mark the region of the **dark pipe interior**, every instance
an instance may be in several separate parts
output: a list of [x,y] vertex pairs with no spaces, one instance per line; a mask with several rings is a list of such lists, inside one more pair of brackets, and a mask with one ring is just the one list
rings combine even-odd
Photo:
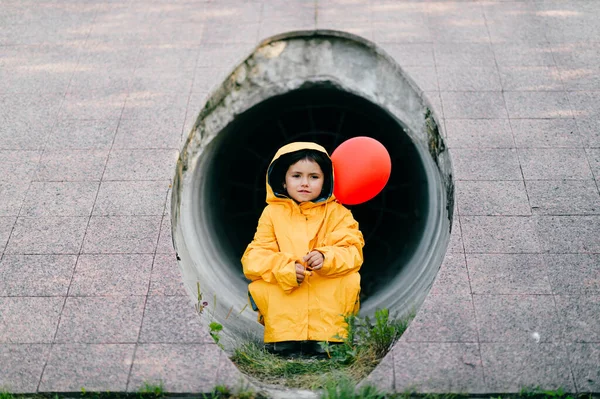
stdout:
[[426,223],[427,208],[429,203],[426,177],[420,156],[399,122],[384,110],[364,99],[332,87],[313,86],[274,97],[255,106],[237,117],[220,135],[215,154],[206,170],[209,211],[205,220],[223,255],[229,258],[229,264],[243,277],[239,260],[254,234],[258,219],[265,205],[265,176],[268,165],[278,148],[290,142],[299,141],[311,141],[321,144],[331,154],[340,143],[355,136],[370,136],[380,141],[388,150],[392,159],[392,173],[386,188],[376,197],[366,203],[350,207],[366,240],[364,251],[365,260],[361,272],[363,301],[388,283],[390,277],[396,275],[413,253],[423,234]]

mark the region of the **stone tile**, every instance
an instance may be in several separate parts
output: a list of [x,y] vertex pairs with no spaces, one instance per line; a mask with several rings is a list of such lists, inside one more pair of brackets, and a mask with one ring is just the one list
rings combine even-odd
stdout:
[[568,97],[572,108],[573,114],[577,119],[590,119],[592,118],[597,119],[600,115],[600,111],[597,106],[600,101],[600,91],[591,91],[585,92],[579,91],[581,92],[568,92]]
[[415,318],[411,323],[403,338],[408,342],[478,342],[477,327],[474,312],[472,298],[470,294],[465,295],[455,294],[439,295],[429,294],[420,308]]
[[523,91],[504,91],[504,97],[510,118],[572,118],[573,116],[566,92]]
[[600,357],[600,343],[591,343],[589,344],[567,344],[566,346],[575,383],[578,392],[584,393],[598,392],[600,389],[600,368],[598,368],[598,360]]
[[586,42],[572,43],[553,43],[551,47],[552,52],[557,65],[561,67],[574,67],[597,66],[600,62],[600,43],[585,41]]
[[600,148],[598,149],[587,149],[585,150],[591,169],[593,174],[596,179],[600,179]]
[[262,4],[258,3],[248,3],[226,2],[221,3],[209,3],[204,5],[204,10],[203,15],[208,19],[212,19],[218,22],[225,23],[233,20],[241,22],[250,22],[257,23],[261,20]]
[[93,212],[93,216],[127,216],[140,215],[147,216],[162,215],[164,210],[169,183],[168,181],[103,181],[100,186]]
[[123,112],[122,119],[130,119],[155,121],[158,114],[160,119],[172,120],[183,123],[188,100],[187,94],[189,93],[189,87],[184,96],[179,93],[160,93],[142,90],[131,92],[128,97]]
[[525,43],[529,44],[538,43],[546,44],[547,40],[544,31],[544,24],[536,13],[537,10],[529,3],[519,3],[512,7],[508,8],[506,4],[500,3],[487,3],[482,5],[485,14],[487,27],[488,27],[491,40],[494,44],[499,43]]
[[457,148],[514,148],[515,146],[511,130],[511,126],[508,119],[450,119],[445,121],[447,136],[447,146],[452,149]]
[[[360,391],[363,386],[373,386],[381,392],[388,393],[394,393],[394,365],[393,352],[391,352],[386,355],[370,374],[358,384],[356,388]],[[222,378],[220,372],[217,379]]]
[[463,17],[457,18],[448,18],[444,16],[440,17],[433,17],[429,19],[429,27],[432,39],[436,43],[460,43],[464,42],[471,43],[482,43],[480,44],[490,43],[489,36],[485,21],[482,15],[477,18],[467,19]]
[[563,345],[555,343],[539,343],[530,342],[526,343],[481,343],[481,356],[486,378],[488,392],[494,392],[517,393],[522,391],[523,387],[537,386],[544,390],[554,390],[561,388],[566,392],[574,392],[575,388],[571,375],[567,353]]
[[174,255],[161,254],[157,254],[154,259],[150,283],[149,295],[185,296],[186,292],[183,286],[182,275]]
[[456,201],[460,209],[460,214],[464,216],[471,215],[489,216],[510,215],[514,216],[523,215],[531,215],[531,211],[527,195],[523,181],[456,181],[455,186]]
[[493,67],[478,67],[472,66],[468,68],[462,65],[446,67],[438,65],[437,70],[440,90],[445,91],[501,91],[502,87],[497,68]]
[[69,292],[69,296],[92,296],[137,295],[142,296],[147,295],[153,260],[153,255],[80,255],[77,266]]
[[237,65],[252,53],[254,44],[211,44],[203,43],[198,47],[199,50],[199,54],[197,62],[197,67],[209,67],[218,69],[227,68],[231,68],[235,65]]
[[118,123],[117,119],[107,120],[85,120],[65,119],[57,122],[46,141],[46,150],[86,149],[99,150],[106,150],[110,149],[114,139]]
[[600,90],[600,79],[599,75],[600,69],[598,66],[590,66],[586,67],[578,67],[574,68],[564,67],[559,68],[561,79],[564,85],[565,90],[570,91]]
[[554,67],[556,65],[554,60],[552,48],[548,44],[540,43],[510,43],[494,43],[493,47],[496,61],[500,67],[508,67],[531,66],[531,67],[540,66]]
[[96,119],[101,120],[120,119],[127,95],[125,91],[102,90],[84,90],[75,92],[67,93],[60,114],[61,119]]
[[597,315],[600,314],[600,295],[580,296],[571,296],[555,295],[560,321],[560,325],[563,331],[563,338],[565,342],[589,342],[598,343],[600,340],[600,320]]
[[128,388],[128,392],[137,392],[144,383],[154,383],[163,382],[164,392],[177,392],[194,393],[210,392],[214,388],[221,354],[221,350],[214,344],[140,344],[137,348]]
[[106,392],[125,391],[128,377],[133,358],[135,345],[131,344],[107,345],[72,344],[55,344],[53,348],[43,374],[39,389],[45,392],[75,392],[84,390],[88,392]]
[[600,216],[541,216],[537,218],[537,229],[541,245],[543,251],[553,253],[596,253],[600,252],[600,241],[597,239],[600,235]]
[[11,236],[5,251],[11,254],[78,254],[82,243],[88,220],[88,217],[43,217],[41,218],[18,218]]
[[461,229],[459,217],[457,213],[459,211],[455,208],[454,224],[453,224],[447,251],[450,253],[464,253],[464,249]]
[[[363,36],[369,36],[364,34],[371,25],[372,28],[372,38],[375,43],[410,43],[431,42],[431,35],[430,28],[420,20],[399,20],[392,21],[374,21],[370,24],[366,21],[364,30],[352,32]],[[359,26],[357,22],[346,23],[350,31]],[[318,20],[318,27],[320,27]]]
[[170,150],[113,150],[110,155],[104,176],[104,180],[170,180],[174,177],[176,163],[178,154],[177,150],[168,149]]
[[[7,132],[5,128],[18,126],[20,131],[25,132],[26,137],[33,137],[26,131],[34,129],[37,133],[35,141],[40,141],[45,135],[53,124],[55,120],[64,97],[64,91],[52,93],[29,93],[25,94],[3,93],[0,94],[0,121],[2,121],[0,129],[1,136],[5,136]],[[9,145],[13,148],[19,147],[23,145],[28,148],[32,144],[28,144],[21,138],[13,137],[10,141],[4,142],[1,146]],[[36,143],[34,148],[39,148]]]
[[209,343],[214,342],[204,327],[200,322],[200,317],[196,312],[194,305],[187,294],[186,296],[149,296],[147,300],[143,323],[141,332],[139,342],[144,343]]
[[[585,148],[600,148],[600,119],[577,119],[577,125],[579,130],[581,142]],[[596,159],[600,159],[599,155]]]
[[0,386],[7,391],[13,393],[29,393],[36,392],[38,387],[42,372],[50,351],[50,344],[0,344]]
[[[122,106],[123,94],[127,94],[132,83],[133,77],[134,69],[125,65],[114,66],[109,64],[84,65],[81,61],[72,78],[68,89],[69,93],[81,93],[98,92],[108,97],[116,99],[115,103],[111,104],[106,100],[102,101],[106,107],[110,106],[115,107],[117,103]],[[119,117],[116,108],[112,112],[106,111],[101,115],[111,118],[116,121]],[[83,116],[87,116],[92,117],[88,105],[84,103],[85,110]],[[77,111],[77,104],[75,100],[73,109]],[[63,116],[68,119],[68,114]]]
[[[39,151],[43,149],[47,137],[52,129],[52,125],[56,122],[54,119],[50,120],[36,121],[24,117],[24,119],[5,121],[3,125],[0,125],[0,150],[6,151],[7,150],[32,150]],[[0,82],[2,79],[2,72],[0,72]]]
[[9,239],[9,237],[15,224],[16,218],[14,217],[0,217],[0,252],[3,252]]
[[440,92],[444,111],[444,116],[448,119],[484,119],[507,118],[508,116],[503,96],[501,92]]
[[172,236],[171,226],[169,217],[164,218],[161,226],[161,230],[157,248],[157,253],[164,254],[175,255],[175,251]]
[[114,144],[114,149],[164,149],[168,148],[175,149],[179,149],[179,143],[182,132],[183,120],[157,119],[152,121],[146,120],[122,120],[119,125],[118,132]]
[[[432,91],[430,92],[423,92],[422,95],[425,100],[429,102],[429,107],[430,105],[432,113],[439,119],[444,118],[444,114],[441,100],[439,91]],[[441,134],[444,135],[444,131],[442,130]],[[441,127],[443,128],[443,124]]]
[[73,274],[77,257],[65,255],[5,255],[0,262],[0,296],[66,296]]
[[61,297],[0,297],[0,343],[51,343],[55,334],[59,319],[60,314],[65,298]]
[[264,20],[259,26],[259,34],[258,32],[259,41],[265,40],[267,38],[281,34],[289,31],[304,30],[311,30],[316,28],[314,17],[310,18],[299,17],[301,19],[280,19]]
[[273,19],[309,19],[314,21],[316,9],[319,5],[315,3],[306,2],[302,0],[292,0],[285,3],[273,2],[275,3],[264,3],[262,8],[260,20],[263,24],[266,20]]
[[478,345],[471,343],[416,343],[398,342],[393,349],[395,378],[395,392],[414,391],[425,393],[454,393],[465,392],[474,393],[486,391],[483,376],[483,370]]
[[506,66],[500,68],[500,76],[502,83],[502,89],[509,91],[534,91],[538,92],[545,91],[559,91],[564,90],[563,83],[558,68],[547,66]]
[[133,343],[137,341],[141,325],[144,308],[145,296],[113,296],[109,297],[68,297],[63,311],[55,340],[58,343]]
[[30,181],[33,176],[40,159],[40,152],[36,151],[22,151],[0,150],[0,181],[7,182],[19,182],[24,183]]
[[484,151],[479,149],[453,149],[452,154],[456,180],[522,180],[522,176],[516,149],[489,149]]
[[18,216],[30,183],[29,181],[24,181],[20,182],[16,181],[10,182],[0,182],[0,216]]
[[33,182],[23,205],[21,215],[29,217],[45,217],[54,216],[58,217],[71,216],[90,216],[98,190],[99,182]]
[[36,175],[36,180],[43,181],[100,181],[105,168],[109,151],[107,150],[53,150],[44,152]]
[[0,91],[3,93],[28,94],[39,93],[58,93],[66,91],[73,71],[75,68],[75,64],[66,68],[42,68],[34,66],[22,66],[19,68],[15,68],[10,71],[10,75],[4,71],[0,71]]
[[[232,71],[234,65],[229,65],[226,67],[219,68],[209,67],[198,67],[195,72],[195,78],[192,89],[192,93],[203,93],[204,97],[206,93],[211,92],[224,83],[226,79]],[[196,109],[196,115],[200,110],[201,109]]]
[[92,217],[88,228],[83,247],[83,253],[111,253],[115,254],[122,253],[154,253],[157,242],[161,217],[143,217],[139,216],[133,217],[114,216],[112,217]]
[[543,256],[539,254],[467,254],[467,262],[473,294],[494,294],[498,295],[517,294],[551,294],[552,292]]
[[537,234],[535,221],[532,217],[494,216],[466,216],[461,218],[461,223],[466,253],[536,253],[540,251],[540,241]]
[[581,294],[596,295],[600,295],[600,270],[597,265],[600,265],[600,254],[553,254],[551,255],[546,255],[545,259],[548,270],[548,274],[554,294],[563,295],[576,295]]
[[597,187],[593,180],[563,180],[559,181],[531,180],[526,183],[532,210],[535,214],[548,215],[583,215],[600,214],[600,198]]
[[192,87],[194,76],[194,72],[193,68],[189,70],[146,68],[136,69],[131,85],[131,92],[173,93],[183,97],[189,93]]
[[466,266],[464,254],[460,253],[447,253],[433,283],[429,295],[447,295],[454,294],[464,296],[470,294],[471,292],[469,276]]
[[470,67],[484,67],[491,68],[496,67],[496,62],[492,46],[488,43],[434,43],[433,47],[435,56],[435,61],[438,66],[459,67],[457,66]]
[[234,26],[228,25],[211,23],[206,25],[203,33],[202,42],[204,44],[242,44],[255,45],[258,40],[258,33],[260,24],[256,23],[250,23],[238,24]]
[[428,91],[435,91],[439,90],[438,83],[438,77],[434,66],[403,66],[404,70],[409,77],[414,80],[417,85],[421,90]]
[[195,47],[183,46],[179,47],[173,46],[169,47],[159,46],[146,46],[140,50],[139,56],[137,60],[137,69],[171,70],[182,71],[194,70],[198,56],[198,49]]
[[434,58],[433,47],[431,44],[423,43],[414,44],[410,43],[399,44],[395,43],[383,43],[381,46],[383,50],[393,58],[394,58],[397,63],[403,67],[410,66],[430,66],[434,65]]
[[560,342],[561,336],[560,323],[552,295],[472,295],[479,329],[479,336],[480,342],[529,342],[533,343],[546,342]]
[[535,180],[539,179],[550,180],[573,179],[585,180],[593,177],[583,149],[550,149],[519,149],[519,153],[523,174],[526,180]]
[[571,119],[512,119],[510,122],[517,146],[518,148],[573,148],[581,147],[581,142],[575,120]]

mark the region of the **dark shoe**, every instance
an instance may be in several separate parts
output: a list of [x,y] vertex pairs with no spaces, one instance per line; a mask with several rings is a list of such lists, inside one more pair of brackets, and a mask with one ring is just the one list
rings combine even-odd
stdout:
[[303,354],[322,357],[326,357],[327,355],[326,351],[322,348],[318,341],[304,341],[303,343],[302,350]]
[[301,343],[298,341],[283,341],[279,342],[265,343],[265,348],[268,352],[282,356],[288,356],[300,353],[301,349]]

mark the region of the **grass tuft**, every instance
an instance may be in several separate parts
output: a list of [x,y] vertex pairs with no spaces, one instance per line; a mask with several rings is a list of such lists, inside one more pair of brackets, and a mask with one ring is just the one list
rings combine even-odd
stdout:
[[[315,389],[324,389],[332,395],[334,387],[330,386],[333,382],[340,396],[330,396],[343,398],[347,397],[345,389],[352,387],[353,396],[355,385],[372,371],[406,329],[414,313],[401,320],[392,320],[387,309],[376,310],[375,319],[363,318],[352,315],[345,317],[347,337],[335,337],[344,341],[335,346],[327,342],[320,343],[329,358],[301,357],[284,358],[270,353],[264,349],[262,344],[254,342],[246,342],[234,349],[232,360],[240,370],[262,382],[294,388]],[[366,398],[379,398],[374,391],[365,391]],[[374,388],[362,387],[368,390]]]

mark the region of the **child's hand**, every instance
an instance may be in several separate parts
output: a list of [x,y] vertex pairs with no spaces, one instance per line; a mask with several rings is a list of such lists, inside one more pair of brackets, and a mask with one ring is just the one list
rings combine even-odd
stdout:
[[318,251],[311,251],[310,253],[305,256],[304,256],[303,260],[307,263],[307,265],[310,269],[315,271],[320,270],[323,266],[324,258],[323,254]]
[[305,277],[305,269],[303,265],[299,263],[295,263],[296,276],[298,284],[300,285],[303,281]]

